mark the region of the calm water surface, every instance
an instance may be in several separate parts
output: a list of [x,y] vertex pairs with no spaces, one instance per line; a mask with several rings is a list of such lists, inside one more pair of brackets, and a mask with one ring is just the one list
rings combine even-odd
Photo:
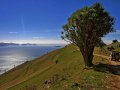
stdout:
[[25,61],[29,61],[41,56],[42,55],[53,50],[60,48],[64,47],[63,46],[59,47],[51,46],[9,46],[5,47],[0,47],[0,74],[1,74],[15,67],[16,66],[21,64],[25,62]]

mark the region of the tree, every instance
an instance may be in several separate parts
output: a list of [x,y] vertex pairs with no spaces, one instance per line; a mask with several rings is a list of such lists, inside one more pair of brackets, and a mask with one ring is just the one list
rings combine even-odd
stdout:
[[112,41],[112,43],[117,43],[119,41],[115,39],[115,40]]
[[102,48],[107,45],[101,40],[101,42],[100,40],[96,46],[100,47],[101,48]]
[[83,9],[79,9],[71,15],[72,16],[68,18],[67,25],[66,23],[63,27],[63,31],[60,33],[62,34],[61,38],[78,46],[83,56],[84,60],[85,66],[89,67],[93,66],[92,59],[93,61],[93,55],[94,47],[99,43],[100,43],[102,37],[106,35],[108,33],[114,31],[113,24],[114,26],[114,18],[111,16],[109,14],[102,6],[100,3],[95,3],[95,4],[89,7],[86,7],[88,6],[81,8]]

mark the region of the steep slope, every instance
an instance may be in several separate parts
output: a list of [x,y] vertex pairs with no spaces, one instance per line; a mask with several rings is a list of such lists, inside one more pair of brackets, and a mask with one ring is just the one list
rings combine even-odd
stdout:
[[[70,45],[60,49],[56,50],[46,54],[39,58],[35,60],[27,62],[19,66],[0,76],[0,90],[7,90],[5,89],[12,90],[44,90],[48,89],[49,90],[77,90],[81,89],[86,90],[98,89],[103,90],[108,88],[107,85],[106,77],[111,76],[111,75],[107,70],[107,73],[103,73],[103,71],[99,71],[98,69],[84,69],[83,59],[81,53],[76,49],[78,48],[72,45]],[[97,64],[101,62],[101,63],[106,64],[109,62],[103,58],[96,56],[94,58],[94,63]],[[98,48],[97,50],[97,47],[95,51],[97,52]]]

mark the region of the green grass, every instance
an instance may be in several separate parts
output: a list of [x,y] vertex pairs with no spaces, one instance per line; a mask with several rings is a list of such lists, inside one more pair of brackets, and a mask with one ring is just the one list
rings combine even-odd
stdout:
[[[38,90],[45,90],[45,83],[44,85],[45,80],[50,80],[53,78],[57,79],[54,82],[53,80],[51,85],[50,83],[50,86],[48,90],[78,90],[79,86],[81,89],[82,90],[89,90],[94,88],[96,90],[106,90],[106,87],[107,81],[105,81],[107,75],[109,75],[109,72],[108,74],[106,73],[96,71],[93,69],[84,69],[84,64],[82,56],[80,52],[78,51],[74,52],[72,52],[78,48],[72,45],[70,45],[60,49],[59,49],[44,55],[41,57],[35,60],[27,62],[19,66],[0,76],[0,90],[33,90],[33,88],[34,88]],[[108,63],[103,59],[95,56],[94,59],[94,64],[96,64],[100,62],[104,63]],[[56,65],[55,61],[58,60],[58,62]],[[94,52],[98,52],[96,48]],[[54,77],[58,76],[57,77],[57,78]]]

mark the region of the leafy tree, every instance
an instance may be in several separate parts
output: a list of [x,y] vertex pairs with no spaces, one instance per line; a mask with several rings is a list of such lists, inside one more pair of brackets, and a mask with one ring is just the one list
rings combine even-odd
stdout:
[[102,48],[107,45],[101,40],[101,42],[100,40],[96,46],[100,47],[101,48]]
[[89,67],[93,66],[92,59],[93,61],[93,55],[94,47],[98,44],[100,43],[102,37],[108,33],[114,31],[113,24],[114,26],[114,18],[111,16],[109,14],[102,6],[100,3],[95,3],[95,4],[89,7],[86,7],[88,6],[81,8],[83,9],[79,9],[71,15],[72,16],[68,18],[68,23],[63,26],[63,30],[61,38],[72,43],[73,43],[78,46],[83,56],[84,60],[85,66]]
[[117,43],[119,41],[115,39],[115,40],[112,41],[112,43]]

